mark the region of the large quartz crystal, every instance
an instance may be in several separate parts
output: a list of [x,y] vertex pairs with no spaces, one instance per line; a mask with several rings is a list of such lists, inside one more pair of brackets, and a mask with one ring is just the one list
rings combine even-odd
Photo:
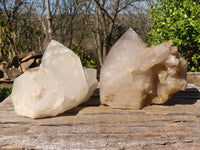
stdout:
[[20,76],[15,79],[11,96],[15,109],[16,113],[20,115],[25,116],[32,118],[40,118],[45,117],[54,116],[72,108],[76,106],[89,99],[93,92],[96,88],[97,84],[96,75],[96,69],[83,68],[80,60],[78,56],[72,51],[63,45],[57,42],[52,40],[48,46],[43,56],[42,61],[39,70],[30,72],[27,71]]
[[143,41],[133,29],[129,29],[114,45],[107,56],[100,73],[100,99],[102,104],[108,105],[114,108],[125,108],[138,109],[153,103],[157,104],[161,104],[165,102],[176,92],[180,90],[185,90],[186,86],[187,62],[177,53],[177,47],[172,47],[173,42],[171,41],[165,42],[158,45],[147,48],[147,47]]

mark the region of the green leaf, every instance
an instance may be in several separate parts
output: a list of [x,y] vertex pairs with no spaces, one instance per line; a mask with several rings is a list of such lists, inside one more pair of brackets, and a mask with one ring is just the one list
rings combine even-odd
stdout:
[[199,67],[200,61],[200,57],[199,59],[200,53],[200,7],[199,3],[195,0],[158,0],[155,6],[153,7],[154,9],[149,11],[152,30],[150,31],[146,37],[146,41],[148,41],[148,45],[153,45],[158,44],[164,41],[172,39],[174,41],[174,45],[178,46],[179,47],[179,51],[182,55],[183,57],[187,59],[188,63],[188,70],[191,71],[200,71]]

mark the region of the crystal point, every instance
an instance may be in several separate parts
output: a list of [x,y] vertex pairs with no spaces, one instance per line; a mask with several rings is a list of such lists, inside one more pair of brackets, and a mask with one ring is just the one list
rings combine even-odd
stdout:
[[180,90],[184,90],[186,87],[187,62],[177,53],[176,47],[172,47],[173,43],[171,40],[167,42],[162,43],[156,46],[147,47],[143,41],[136,32],[131,29],[129,29],[114,45],[109,52],[103,65],[101,70],[100,77],[100,100],[102,104],[108,105],[114,108],[125,108],[138,109],[150,104],[154,103],[161,104],[165,102],[176,92]]
[[32,118],[40,118],[52,116],[55,116],[76,106],[89,99],[93,92],[96,88],[97,84],[96,73],[96,69],[84,69],[78,56],[72,51],[63,45],[56,41],[52,40],[49,44],[43,56],[41,64],[39,70],[31,72],[26,72],[22,74],[22,75],[15,79],[11,96],[15,109],[16,113],[20,115],[25,116]]

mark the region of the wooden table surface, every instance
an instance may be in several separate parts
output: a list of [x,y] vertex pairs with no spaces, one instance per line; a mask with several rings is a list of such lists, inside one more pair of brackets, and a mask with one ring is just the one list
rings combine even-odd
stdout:
[[113,149],[119,150],[126,149],[176,149],[174,150],[185,149],[190,150],[195,149],[200,150],[200,96],[199,89],[190,87],[186,91],[177,93],[165,105],[152,105],[139,110],[133,110],[113,109],[107,106],[99,105],[99,99],[98,94],[94,95],[88,102],[79,106],[56,117],[40,119],[31,119],[19,116],[16,115],[11,101],[9,98],[0,103],[0,149],[98,149],[102,150]]

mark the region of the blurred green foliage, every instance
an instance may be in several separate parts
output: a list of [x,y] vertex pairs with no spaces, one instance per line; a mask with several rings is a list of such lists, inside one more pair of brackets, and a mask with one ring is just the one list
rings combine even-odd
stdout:
[[0,102],[1,102],[11,94],[12,90],[12,88],[0,88]]
[[90,68],[95,68],[96,66],[96,65],[95,61],[92,60],[90,55],[86,54],[83,50],[79,49],[77,45],[73,44],[71,44],[70,49],[72,50],[80,57],[82,65],[85,67]]
[[40,37],[42,35],[42,31],[37,27],[38,28],[35,28],[33,32],[34,32],[34,34]]
[[4,19],[0,16],[0,26],[1,38],[2,42],[0,46],[1,47],[1,51],[3,59],[8,60],[9,54],[10,53],[14,52],[13,51],[13,45],[9,43],[13,43],[11,42],[13,31],[13,27],[12,22]]
[[150,15],[150,19],[152,28],[151,32],[147,35],[148,43],[148,44],[155,45],[168,40],[173,40],[175,46],[178,46],[179,51],[185,58],[188,62],[188,71],[200,71],[200,1],[198,0],[157,0],[158,3],[154,5],[153,9],[149,10]]

